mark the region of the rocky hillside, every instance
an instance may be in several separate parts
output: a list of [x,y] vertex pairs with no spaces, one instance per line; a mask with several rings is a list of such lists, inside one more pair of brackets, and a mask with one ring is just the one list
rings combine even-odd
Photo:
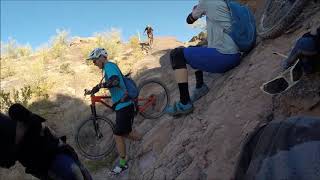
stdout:
[[[311,26],[317,26],[320,22],[320,10],[309,4],[306,11],[299,18],[305,19],[296,31],[286,33],[277,39],[260,42],[256,48],[247,56],[237,68],[219,76],[207,74],[205,80],[210,88],[209,94],[195,103],[195,112],[190,115],[176,119],[166,116],[156,121],[145,120],[135,127],[145,134],[142,142],[130,144],[130,155],[133,159],[129,162],[131,167],[128,173],[124,175],[121,179],[197,179],[226,180],[231,179],[244,137],[260,122],[283,118],[296,115],[320,115],[320,74],[306,76],[294,87],[285,93],[274,97],[264,94],[259,88],[262,83],[276,76],[280,71],[280,63],[282,58],[271,53],[277,51],[285,54],[289,52],[296,39],[300,36]],[[161,67],[166,73],[170,69],[167,54],[160,58]],[[174,100],[178,98],[177,87],[172,85],[171,92]],[[171,72],[164,80],[170,85],[173,77]],[[189,80],[194,83],[194,75],[190,72]],[[191,89],[195,86],[191,83]]]
[[[284,34],[279,38],[260,42],[252,52],[244,58],[239,66],[228,72],[220,75],[205,73],[205,81],[210,89],[210,93],[195,103],[195,111],[190,115],[176,119],[166,115],[156,120],[143,119],[139,115],[135,121],[135,129],[144,134],[143,141],[135,143],[128,142],[129,162],[130,169],[117,179],[153,179],[157,180],[166,179],[176,179],[183,180],[192,179],[229,180],[232,176],[244,137],[260,122],[301,114],[320,116],[320,74],[306,76],[294,87],[285,93],[277,96],[270,96],[263,93],[259,88],[262,83],[278,75],[280,68],[281,57],[271,54],[275,51],[287,54],[297,38],[307,31],[310,26],[320,25],[320,12],[313,4],[308,6],[300,18],[304,19],[296,31]],[[72,61],[85,58],[76,53],[85,42],[80,42],[71,49],[69,56],[73,56],[68,62],[75,72],[72,76],[59,73],[60,64],[52,64],[45,69],[47,74],[60,77],[59,86],[55,94],[49,100],[37,102],[34,107],[40,112],[45,110],[48,123],[60,134],[67,134],[72,145],[73,138],[77,125],[89,114],[88,99],[83,97],[83,89],[92,86],[99,80],[100,76],[95,73],[96,69],[86,65],[83,61]],[[135,78],[139,82],[144,79],[153,78],[160,78],[169,87],[172,102],[178,99],[178,93],[169,59],[170,50],[179,46],[185,46],[180,42],[176,41],[174,37],[156,37],[153,50],[140,59],[131,59],[129,64]],[[94,162],[83,159],[90,168],[95,180],[106,179],[108,170],[111,166],[105,161]],[[8,171],[4,170],[0,171],[0,179],[33,179],[23,174],[21,167],[17,166]],[[1,87],[13,87],[19,84],[21,75],[6,78],[1,81]],[[195,79],[193,72],[189,70],[190,93],[194,87]],[[130,55],[130,50],[122,55],[125,56]],[[16,59],[15,63],[22,63]],[[257,1],[256,6],[261,1]]]

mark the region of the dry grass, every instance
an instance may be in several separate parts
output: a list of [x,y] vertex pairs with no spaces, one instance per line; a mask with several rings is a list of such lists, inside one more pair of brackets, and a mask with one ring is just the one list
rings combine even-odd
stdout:
[[[106,32],[96,33],[94,37],[84,43],[69,47],[70,42],[67,31],[58,31],[48,44],[29,54],[25,51],[13,52],[12,55],[1,54],[1,93],[0,91],[1,112],[6,112],[9,106],[13,103],[18,102],[23,104],[34,112],[46,118],[49,125],[61,135],[67,135],[69,139],[69,143],[74,144],[73,139],[74,133],[79,123],[85,119],[90,113],[89,103],[91,99],[83,97],[83,89],[92,87],[100,81],[102,75],[98,69],[89,62],[84,60],[92,49],[96,47],[103,47],[108,51],[110,59],[114,60],[119,66],[124,73],[132,71],[132,65],[144,56],[139,44],[137,37],[132,37],[128,43],[121,42],[121,31],[114,29]],[[12,169],[10,177],[5,179],[23,179],[27,176],[23,173],[21,167]],[[90,169],[96,170],[112,161],[106,160],[97,163],[87,162]],[[2,170],[0,173],[0,179],[4,178]],[[12,40],[9,50],[14,44]],[[101,93],[106,93],[106,91],[101,91]],[[6,46],[1,44],[2,48]]]
[[1,42],[1,59],[10,59],[18,58],[26,56],[28,56],[32,53],[32,49],[30,45],[21,45],[16,42],[16,40],[9,38],[8,42],[4,43],[5,42]]

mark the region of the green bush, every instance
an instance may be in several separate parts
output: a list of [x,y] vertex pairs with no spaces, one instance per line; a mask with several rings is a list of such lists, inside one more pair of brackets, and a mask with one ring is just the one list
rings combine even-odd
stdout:
[[26,46],[21,46],[17,48],[17,51],[18,57],[30,56],[32,53],[32,49],[30,45],[24,45]]
[[59,71],[60,73],[69,74],[70,74],[74,75],[75,73],[70,67],[70,63],[65,63],[61,65],[60,64]]
[[6,111],[11,105],[15,103],[19,103],[25,106],[28,106],[29,102],[30,101],[32,97],[32,93],[31,86],[25,86],[19,90],[13,89],[12,91],[8,92],[6,92],[2,90],[0,90],[0,97],[1,111]]
[[21,57],[28,56],[32,53],[32,49],[30,45],[19,45],[14,39],[10,38],[9,39],[7,43],[5,43],[1,42],[1,58],[17,58]]
[[6,78],[9,77],[14,76],[16,73],[13,68],[9,66],[5,67],[4,68],[2,63],[1,71],[0,75],[2,76],[0,78],[1,80]]
[[[87,45],[81,47],[81,53],[83,57],[83,58],[87,58],[89,54],[93,49],[98,47],[107,49],[108,54],[108,58],[114,60],[116,63],[120,61],[123,51],[124,47],[121,41],[121,31],[113,28],[109,31],[103,32],[99,32],[94,34],[95,41]],[[88,65],[92,65],[91,61],[86,61],[87,66]]]
[[96,47],[101,47],[106,49],[107,50],[109,59],[114,59],[112,60],[118,61],[120,58],[123,51],[123,45],[121,42],[121,34],[120,30],[119,30],[112,28],[110,31],[98,33],[95,34],[96,40],[95,48]]
[[132,36],[129,41],[129,44],[132,49],[131,56],[131,58],[133,58],[137,60],[137,59],[141,59],[144,55],[142,48],[141,48],[139,40],[137,36]]
[[38,86],[32,85],[27,85],[17,90],[18,89],[11,89],[13,90],[7,92],[3,90],[0,90],[0,110],[4,112],[5,111],[7,111],[10,106],[15,103],[19,103],[27,107],[30,105],[32,98],[40,99],[45,100],[49,98],[48,90],[52,86],[48,83],[44,83],[46,84],[36,85]]
[[69,39],[68,38],[69,32],[65,30],[58,30],[60,29],[56,30],[56,34],[53,38],[52,36],[51,42],[50,55],[51,55],[53,59],[62,58],[63,58],[66,53],[69,49],[69,42],[68,44]]

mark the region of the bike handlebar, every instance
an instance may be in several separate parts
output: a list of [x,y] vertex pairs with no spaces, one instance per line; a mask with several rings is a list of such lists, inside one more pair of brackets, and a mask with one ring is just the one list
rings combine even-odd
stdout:
[[112,96],[95,96],[95,93],[91,91],[93,90],[88,89],[84,89],[84,96],[89,95],[92,97],[96,97],[102,99],[112,98],[110,97]]
[[95,94],[91,91],[93,90],[88,89],[84,89],[84,96],[89,95],[93,96]]

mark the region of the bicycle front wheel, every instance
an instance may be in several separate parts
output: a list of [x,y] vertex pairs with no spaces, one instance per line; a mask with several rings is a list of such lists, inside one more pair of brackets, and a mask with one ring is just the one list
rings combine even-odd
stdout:
[[153,119],[161,117],[164,113],[165,109],[168,105],[170,101],[169,92],[166,86],[160,81],[156,79],[152,79],[141,82],[139,86],[139,90],[138,105],[140,114],[144,117],[149,119]]
[[261,37],[266,39],[269,38],[273,38],[277,37],[282,34],[298,16],[300,14],[308,0],[266,0],[266,2],[260,17],[258,20],[257,27],[257,32]]
[[[105,156],[110,153],[111,153],[115,146],[115,142],[113,136],[114,124],[110,119],[97,116],[95,121],[94,121],[93,117],[81,123],[78,129],[76,134],[75,139],[76,144],[82,155],[89,159],[96,160],[94,159],[99,159]],[[96,121],[96,126],[95,127],[95,123]]]

